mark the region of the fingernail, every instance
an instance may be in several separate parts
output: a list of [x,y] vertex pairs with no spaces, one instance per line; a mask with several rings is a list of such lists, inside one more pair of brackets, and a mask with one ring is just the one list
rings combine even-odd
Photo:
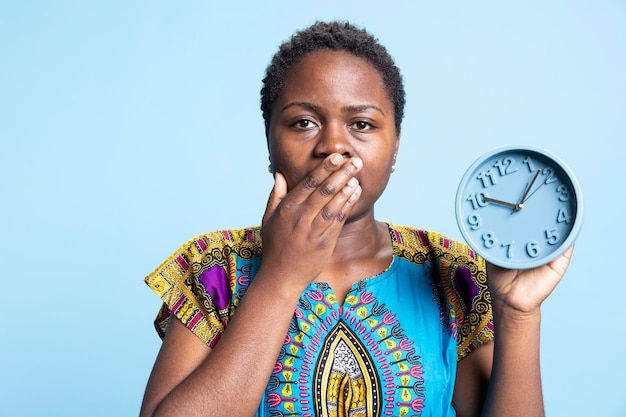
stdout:
[[339,164],[343,159],[343,157],[339,154],[335,153],[330,156],[330,162],[334,165],[339,165]]
[[363,166],[363,163],[361,159],[359,158],[355,158],[351,160],[353,161],[352,162],[353,166],[359,169]]
[[354,187],[358,184],[358,180],[356,178],[352,177],[348,182],[349,187]]

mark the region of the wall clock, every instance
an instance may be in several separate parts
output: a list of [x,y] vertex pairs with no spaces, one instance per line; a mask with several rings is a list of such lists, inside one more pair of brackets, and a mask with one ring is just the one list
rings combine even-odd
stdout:
[[580,232],[583,214],[583,200],[579,184],[570,168],[560,159],[546,150],[527,146],[505,146],[493,150],[478,158],[467,170],[460,183],[456,197],[455,207],[457,223],[464,238],[471,247],[488,262],[507,269],[529,269],[548,263],[562,253],[572,245]]

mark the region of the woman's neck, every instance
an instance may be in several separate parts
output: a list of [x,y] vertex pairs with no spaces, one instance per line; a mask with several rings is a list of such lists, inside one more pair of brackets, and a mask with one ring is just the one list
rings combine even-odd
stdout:
[[346,223],[338,239],[334,252],[316,281],[328,283],[333,290],[339,303],[342,304],[346,296],[355,282],[378,275],[388,268],[393,258],[393,249],[387,224],[376,221],[372,218],[365,218]]
[[335,263],[348,262],[357,259],[378,257],[382,253],[386,253],[392,250],[390,237],[387,224],[374,220],[373,214],[348,222],[344,226],[338,238],[331,262]]

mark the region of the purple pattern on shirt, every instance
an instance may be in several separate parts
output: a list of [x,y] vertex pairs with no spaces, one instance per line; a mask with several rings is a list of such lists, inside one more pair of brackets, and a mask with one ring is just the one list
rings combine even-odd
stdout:
[[473,299],[477,296],[479,291],[474,282],[471,275],[470,271],[466,268],[462,267],[458,267],[456,271],[456,276],[454,281],[456,293],[460,296],[466,310],[469,311],[469,309],[473,304]]
[[209,294],[215,306],[218,310],[222,310],[228,307],[231,301],[231,294],[228,277],[223,267],[219,265],[216,265],[199,274],[198,280],[204,287],[207,294]]

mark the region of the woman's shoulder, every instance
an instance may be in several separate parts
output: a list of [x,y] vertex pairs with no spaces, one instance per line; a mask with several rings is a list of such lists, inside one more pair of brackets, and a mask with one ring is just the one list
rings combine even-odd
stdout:
[[183,277],[191,271],[218,263],[226,264],[231,253],[240,254],[241,257],[248,258],[255,256],[260,256],[262,252],[260,226],[237,229],[225,229],[208,232],[195,236],[184,243],[168,257],[150,274],[145,279],[148,284],[152,286],[153,281],[160,282],[159,277],[163,275]]
[[455,240],[443,234],[437,232],[409,226],[404,226],[387,223],[389,228],[395,253],[414,254],[420,254],[427,257],[432,261],[441,258],[454,262],[464,264],[476,264],[480,267],[484,268],[484,260],[469,246],[466,243]]
[[192,263],[195,258],[204,256],[205,254],[221,250],[229,251],[238,249],[243,247],[256,252],[261,250],[261,230],[260,226],[255,226],[238,229],[224,229],[207,232],[193,237],[185,242],[171,257],[177,257],[189,258]]
[[256,245],[260,246],[261,242],[261,226],[255,226],[238,229],[224,229],[207,232],[196,236],[188,240],[183,246],[193,246],[199,248],[202,252],[212,247],[221,246],[228,246],[232,247],[238,245],[251,246]]

